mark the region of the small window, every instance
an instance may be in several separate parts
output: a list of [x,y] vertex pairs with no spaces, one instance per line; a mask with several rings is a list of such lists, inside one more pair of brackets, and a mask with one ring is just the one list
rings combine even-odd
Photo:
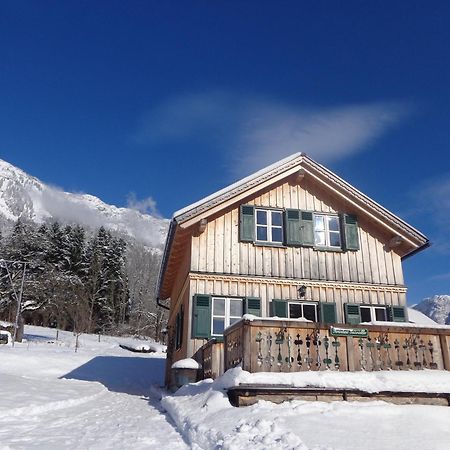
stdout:
[[361,318],[361,322],[383,321],[387,321],[387,312],[385,306],[379,306],[361,305],[360,308]]
[[239,320],[243,314],[243,299],[238,298],[212,297],[212,335],[221,336],[226,328]]
[[293,319],[298,318],[304,318],[316,322],[318,321],[317,308],[317,303],[299,302],[289,302],[288,307],[288,316]]
[[314,214],[314,237],[315,245],[321,247],[328,247],[341,248],[341,235],[340,228],[339,217],[334,215],[330,215]]
[[256,209],[256,240],[259,242],[264,242],[282,244],[283,242],[283,220],[282,211],[265,209]]

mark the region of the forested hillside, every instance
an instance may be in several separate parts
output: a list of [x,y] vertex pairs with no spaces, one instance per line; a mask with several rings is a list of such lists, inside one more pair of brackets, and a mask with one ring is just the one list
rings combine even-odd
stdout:
[[155,285],[160,263],[160,253],[129,238],[120,237],[101,227],[94,230],[78,225],[63,225],[56,221],[51,223],[38,225],[32,222],[24,222],[19,219],[9,231],[3,233],[0,240],[0,319],[14,321],[17,309],[17,301],[23,274],[24,262],[26,265],[21,312],[21,316],[28,323],[57,327],[78,332],[92,332],[121,334],[126,333],[144,334],[159,339],[165,318],[161,309],[156,307],[154,297]]

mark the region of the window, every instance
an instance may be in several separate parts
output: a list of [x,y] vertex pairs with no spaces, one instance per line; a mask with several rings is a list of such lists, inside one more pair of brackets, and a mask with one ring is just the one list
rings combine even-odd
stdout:
[[324,247],[328,247],[341,248],[341,238],[339,218],[338,216],[328,215],[320,215],[314,214],[314,240],[316,246]]
[[385,306],[376,306],[360,305],[361,322],[383,321],[387,321],[387,314]]
[[231,325],[240,319],[243,314],[243,299],[239,298],[212,297],[212,321],[211,325],[212,335],[222,335],[225,328]]
[[346,323],[353,324],[357,324],[367,322],[385,321],[392,322],[405,322],[408,320],[406,307],[399,305],[377,305],[349,303],[345,303],[344,307]]
[[288,317],[293,319],[298,318],[304,318],[310,320],[314,322],[318,322],[317,311],[317,303],[300,302],[293,303],[289,302],[288,307]]
[[177,315],[176,317],[175,328],[176,326],[175,333],[175,349],[177,350],[181,348],[183,341],[183,330],[184,314],[184,310],[183,306],[181,306],[180,311]]
[[326,214],[311,211],[295,209],[273,209],[269,207],[257,207],[245,204],[240,206],[239,225],[239,242],[280,246],[283,245],[295,247],[314,247],[319,250],[340,251],[358,251],[360,247],[357,216],[350,214]]
[[260,242],[266,242],[279,244],[283,244],[283,215],[282,211],[276,210],[256,209],[256,240]]

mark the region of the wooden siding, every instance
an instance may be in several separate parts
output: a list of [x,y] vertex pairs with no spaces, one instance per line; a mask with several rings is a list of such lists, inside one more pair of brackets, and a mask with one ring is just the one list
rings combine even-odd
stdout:
[[[198,274],[191,274],[190,283],[191,299],[194,294],[204,294],[243,297],[261,297],[262,318],[269,316],[269,304],[274,299],[298,300],[297,293],[298,283],[292,280],[260,279],[240,277],[220,276],[210,276]],[[340,283],[334,285],[330,283],[311,282],[307,284],[307,292],[304,301],[327,302],[336,302],[337,318],[339,323],[344,323],[344,303],[363,303],[393,305],[406,305],[405,289],[392,286],[360,285]]]
[[[361,283],[399,285],[404,283],[400,256],[393,251],[386,248],[386,244],[392,236],[380,235],[380,229],[359,216],[360,250],[344,252],[332,251],[322,251],[306,247],[287,247],[279,248],[239,242],[239,204],[222,215],[209,221],[205,231],[198,236],[192,238],[191,267],[192,272],[235,274],[316,280],[322,280]],[[330,197],[328,193],[311,183],[304,183],[300,185],[283,184],[245,203],[263,207],[283,208],[292,208],[327,213],[348,212],[346,205]]]

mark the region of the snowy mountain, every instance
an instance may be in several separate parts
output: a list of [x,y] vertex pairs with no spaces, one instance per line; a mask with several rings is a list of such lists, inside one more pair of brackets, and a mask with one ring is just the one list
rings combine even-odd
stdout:
[[450,295],[435,295],[432,297],[426,298],[416,305],[413,308],[423,313],[432,319],[436,322],[440,324],[446,324],[450,325]]
[[125,236],[129,236],[151,248],[162,249],[167,231],[169,221],[128,208],[121,208],[105,203],[93,195],[69,193],[48,185],[7,162],[0,159],[0,225],[10,225],[19,218],[37,223],[42,223],[46,221],[57,220],[63,223],[77,223],[89,227],[97,228],[101,226]]

